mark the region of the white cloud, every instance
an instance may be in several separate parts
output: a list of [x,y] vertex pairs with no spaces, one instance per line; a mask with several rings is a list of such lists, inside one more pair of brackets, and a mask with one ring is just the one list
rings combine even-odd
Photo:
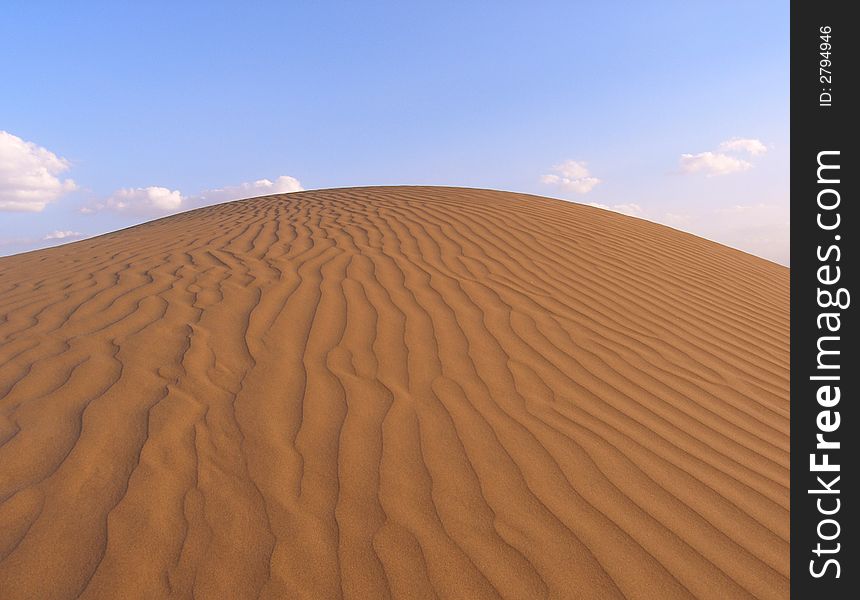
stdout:
[[728,174],[747,170],[753,167],[751,163],[723,153],[714,153],[709,151],[697,154],[681,154],[680,164],[683,171],[689,173],[694,173],[703,172],[709,177]]
[[156,186],[151,186],[144,188],[126,188],[118,190],[111,195],[105,202],[82,208],[82,212],[94,212],[100,210],[109,210],[114,212],[138,215],[142,216],[164,214],[177,211],[181,208],[183,199],[180,191]]
[[743,152],[753,156],[761,155],[767,152],[767,146],[758,139],[748,138],[733,138],[733,139],[725,141],[720,144],[720,150],[727,152]]
[[640,205],[633,203],[626,203],[624,204],[617,204],[612,206],[611,209],[616,212],[633,216],[641,215],[643,213],[643,209]]
[[43,210],[47,204],[56,200],[64,194],[77,188],[72,179],[60,179],[59,175],[70,169],[69,161],[58,156],[45,148],[24,140],[10,133],[0,130],[0,210],[39,212]]
[[28,236],[0,237],[0,256],[2,256],[44,248],[58,245],[87,237],[82,232],[57,230],[40,237],[36,236]]
[[553,167],[553,170],[566,178],[573,179],[587,178],[590,175],[585,162],[572,160],[568,160]]
[[303,190],[299,180],[290,176],[280,176],[273,181],[264,179],[221,188],[206,190],[194,196],[183,196],[179,190],[172,190],[162,187],[152,186],[144,188],[122,189],[115,192],[106,200],[81,207],[80,212],[90,214],[106,210],[126,214],[145,216],[164,215],[190,209],[238,199],[299,191]]
[[289,176],[280,176],[273,181],[266,179],[262,179],[252,182],[246,182],[238,185],[204,191],[196,196],[189,199],[189,204],[196,206],[202,206],[251,197],[294,192],[304,190],[296,178]]
[[635,203],[630,203],[611,205],[612,206],[594,202],[593,202],[588,204],[590,206],[632,216],[639,216],[643,214],[643,210],[641,206]]
[[541,177],[541,182],[548,185],[552,185],[581,194],[585,194],[591,191],[601,180],[591,175],[587,167],[585,162],[572,160],[568,160],[560,164],[556,165],[552,168],[552,173],[546,174]]
[[737,156],[737,154],[744,154],[750,157],[761,156],[767,152],[767,147],[760,140],[752,138],[733,138],[720,143],[718,151],[708,151],[695,154],[685,153],[680,156],[680,165],[683,172],[690,173],[703,173],[709,177],[729,174],[748,170],[753,167],[752,163]]
[[74,238],[79,237],[83,235],[82,233],[69,230],[56,230],[45,235],[42,239],[43,241],[54,240],[58,240]]

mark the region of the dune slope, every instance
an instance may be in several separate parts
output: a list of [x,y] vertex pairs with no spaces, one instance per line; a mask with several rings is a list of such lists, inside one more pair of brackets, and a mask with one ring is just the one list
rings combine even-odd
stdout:
[[0,259],[0,598],[23,598],[598,598],[787,598],[789,578],[789,272],[786,268],[666,227],[585,206],[531,196],[459,188],[396,187],[326,190],[267,197],[208,207],[70,245]]

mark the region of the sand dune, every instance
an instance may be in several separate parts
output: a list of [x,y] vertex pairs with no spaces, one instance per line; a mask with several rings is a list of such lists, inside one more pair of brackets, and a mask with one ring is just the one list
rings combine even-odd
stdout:
[[786,268],[666,227],[585,206],[531,196],[459,188],[395,187],[315,191],[247,200],[200,209],[77,243],[0,260],[0,598],[308,598],[387,598],[788,598],[789,579],[789,272]]

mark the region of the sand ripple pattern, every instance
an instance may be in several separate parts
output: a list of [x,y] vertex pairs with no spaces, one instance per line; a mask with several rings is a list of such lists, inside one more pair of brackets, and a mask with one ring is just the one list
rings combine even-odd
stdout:
[[789,583],[789,269],[668,228],[597,209],[533,196],[460,188],[392,187],[313,191],[241,201],[199,209],[93,239],[0,260],[0,599],[300,598],[610,599],[788,598]]

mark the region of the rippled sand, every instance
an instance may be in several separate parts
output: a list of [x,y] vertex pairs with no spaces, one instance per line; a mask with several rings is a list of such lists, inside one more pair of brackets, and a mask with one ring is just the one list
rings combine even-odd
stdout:
[[666,227],[585,206],[520,194],[452,188],[395,187],[324,190],[258,198],[199,209],[78,243],[0,259],[0,598],[361,598],[735,598],[788,598],[789,568],[789,269]]

